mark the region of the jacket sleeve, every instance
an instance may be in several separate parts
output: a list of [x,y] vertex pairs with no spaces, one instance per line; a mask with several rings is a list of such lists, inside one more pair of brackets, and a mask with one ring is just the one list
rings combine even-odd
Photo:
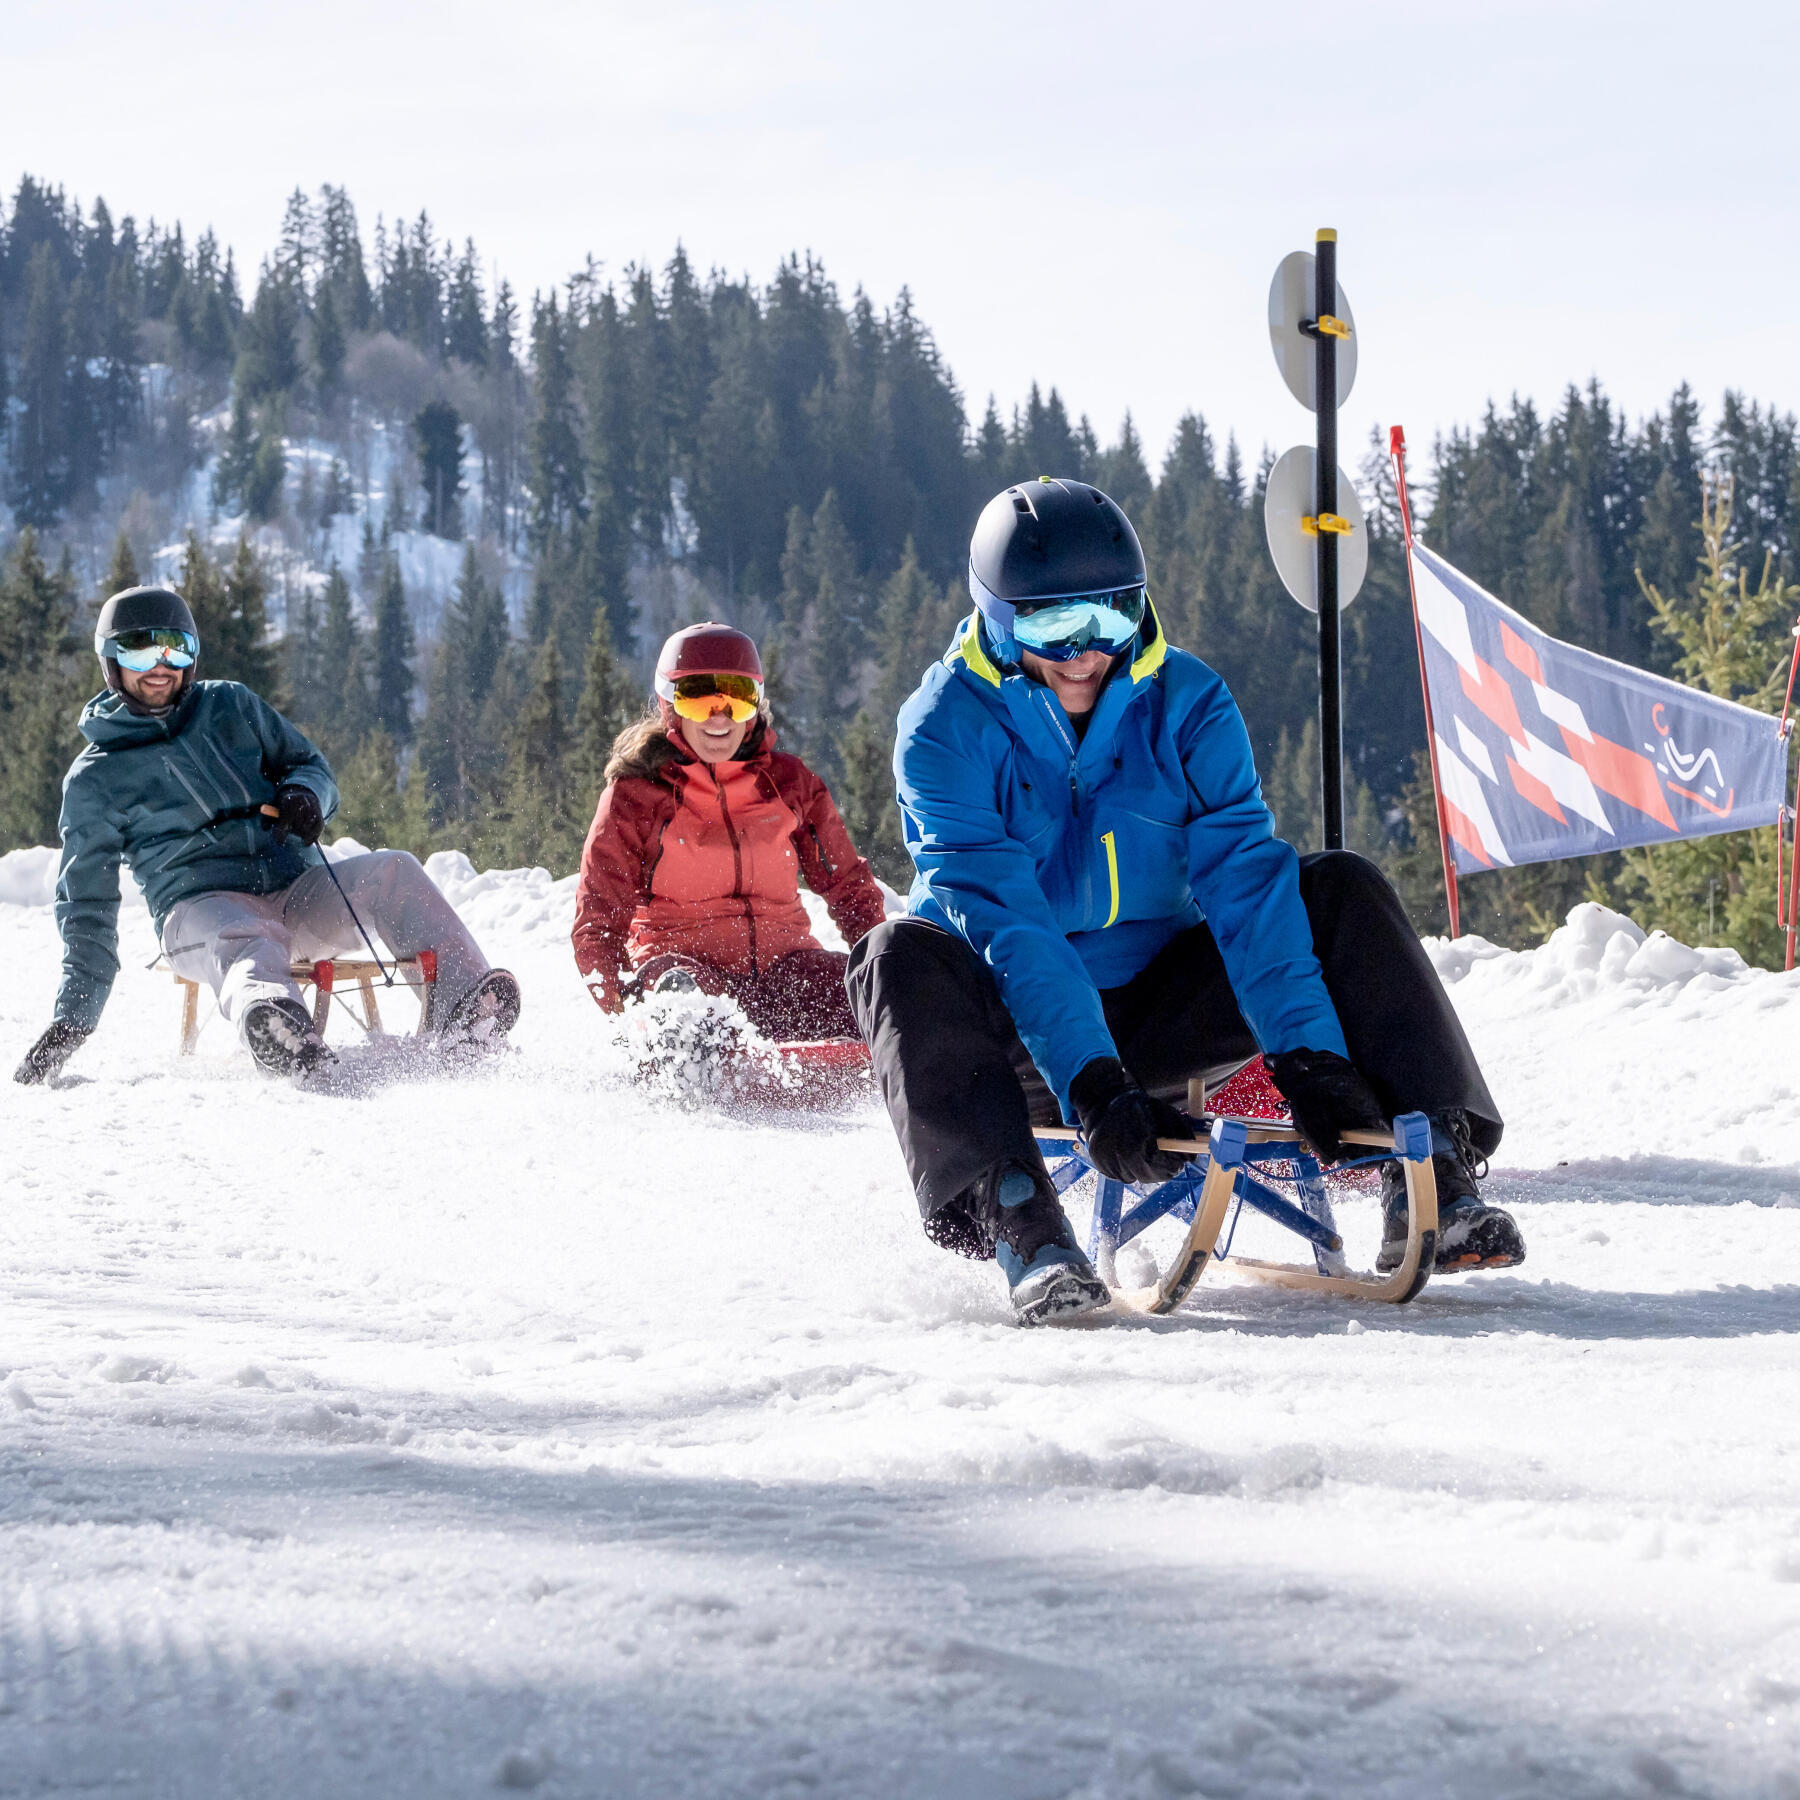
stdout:
[[614,781],[604,789],[583,848],[576,918],[571,934],[578,970],[584,977],[600,970],[616,976],[627,964],[626,943],[633,915],[650,890],[649,852],[656,829],[658,808],[646,806],[637,790],[648,785],[638,780]]
[[54,1009],[54,1018],[92,1030],[98,1023],[118,972],[117,923],[120,898],[119,870],[124,848],[120,826],[83,792],[73,776],[65,785],[60,827],[63,848],[55,896],[54,915],[63,946],[62,974]]
[[1039,883],[1030,847],[1009,835],[994,794],[997,746],[977,722],[973,734],[958,731],[956,695],[939,690],[934,702],[915,714],[912,701],[903,712],[894,761],[905,833],[920,881],[944,917],[990,968],[1027,1051],[1070,1118],[1069,1085],[1088,1061],[1118,1055],[1091,975],[1061,929]]
[[866,860],[857,852],[825,782],[796,759],[798,791],[792,796],[802,817],[796,840],[801,866],[809,886],[824,900],[831,918],[850,947],[885,919],[885,900]]
[[322,752],[279,712],[251,690],[243,690],[263,752],[264,772],[276,786],[290,783],[308,788],[319,802],[322,819],[329,820],[339,807],[339,792],[328,763]]
[[1222,956],[1235,997],[1263,1052],[1271,1054],[1302,1047],[1348,1055],[1343,1032],[1314,951],[1311,927],[1299,892],[1297,852],[1278,837],[1262,795],[1243,718],[1224,683],[1216,678],[1178,729],[1177,740],[1198,811],[1188,828],[1189,880]]

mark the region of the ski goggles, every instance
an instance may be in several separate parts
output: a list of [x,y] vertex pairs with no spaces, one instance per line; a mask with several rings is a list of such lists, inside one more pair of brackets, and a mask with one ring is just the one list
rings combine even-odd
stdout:
[[1137,635],[1145,615],[1146,588],[1139,586],[1117,590],[1058,598],[1016,609],[1012,629],[1013,640],[1023,649],[1051,661],[1070,661],[1093,650],[1115,655],[1129,646]]
[[140,673],[148,672],[162,662],[175,669],[189,668],[197,659],[199,643],[194,635],[175,628],[127,630],[96,641],[96,650],[102,658],[116,661],[123,668]]
[[694,674],[674,677],[668,697],[673,710],[681,717],[702,722],[719,711],[728,710],[734,723],[746,723],[755,717],[761,701],[761,685],[750,676],[736,674]]

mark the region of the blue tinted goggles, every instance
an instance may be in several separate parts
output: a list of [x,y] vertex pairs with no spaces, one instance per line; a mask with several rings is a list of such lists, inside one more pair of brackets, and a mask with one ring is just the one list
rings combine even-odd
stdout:
[[1018,606],[1011,630],[1018,647],[1051,661],[1070,661],[1093,650],[1115,655],[1128,647],[1137,635],[1145,615],[1146,589],[1138,587],[1053,599],[1030,607]]
[[97,641],[96,648],[102,658],[117,661],[120,667],[144,674],[162,663],[176,669],[185,669],[196,661],[199,647],[198,639],[192,634],[173,628],[127,630]]

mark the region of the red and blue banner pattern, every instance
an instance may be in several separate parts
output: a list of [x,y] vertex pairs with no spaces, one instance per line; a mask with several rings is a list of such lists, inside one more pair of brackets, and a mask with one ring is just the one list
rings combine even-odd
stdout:
[[1786,755],[1775,718],[1552,639],[1415,540],[1410,550],[1445,821],[1457,874],[1770,825],[1780,817],[1784,799]]

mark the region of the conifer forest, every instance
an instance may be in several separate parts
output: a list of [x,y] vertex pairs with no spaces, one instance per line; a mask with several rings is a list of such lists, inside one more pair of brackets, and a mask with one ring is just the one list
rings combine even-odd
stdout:
[[[668,631],[708,616],[743,626],[763,644],[778,734],[828,778],[856,841],[890,884],[909,880],[889,773],[896,710],[966,610],[968,535],[981,504],[1009,482],[1041,473],[1080,476],[1111,493],[1138,524],[1167,634],[1221,670],[1243,708],[1278,829],[1301,849],[1318,847],[1315,626],[1284,593],[1265,548],[1260,491],[1269,465],[1194,406],[1166,445],[1144,445],[1131,423],[1072,418],[1048,368],[1024,396],[965,395],[910,296],[845,295],[815,259],[790,255],[760,277],[700,269],[678,243],[659,267],[581,267],[554,293],[517,294],[472,244],[445,242],[427,215],[366,225],[343,187],[288,199],[276,251],[252,272],[209,232],[125,217],[26,175],[0,210],[0,848],[55,842],[61,777],[82,743],[74,720],[98,686],[90,639],[98,600],[140,579],[179,586],[203,631],[202,676],[248,681],[323,745],[344,789],[334,829],[370,845],[465,849],[479,865],[575,868],[614,736],[645,708],[654,653]],[[1652,416],[1629,420],[1591,380],[1546,408],[1508,397],[1414,452],[1414,511],[1426,542],[1553,635],[1777,712],[1798,598],[1800,466],[1796,419],[1737,391],[1703,399],[1681,384]],[[1343,623],[1349,840],[1395,876],[1419,930],[1443,931],[1445,914],[1398,514],[1382,445],[1371,441],[1356,469],[1371,527],[1371,573]],[[1463,887],[1463,927],[1516,947],[1541,939],[1580,898],[1601,899],[1690,943],[1724,943],[1777,968],[1773,830],[1481,875]]]

